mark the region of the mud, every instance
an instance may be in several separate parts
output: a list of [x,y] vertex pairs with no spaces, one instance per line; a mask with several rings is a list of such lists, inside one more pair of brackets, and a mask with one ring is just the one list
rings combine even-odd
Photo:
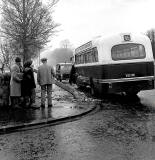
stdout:
[[[102,160],[155,160],[155,114],[154,109],[149,106],[147,101],[148,107],[141,103],[141,97],[128,97],[121,95],[111,95],[100,101],[98,100],[97,106],[100,105],[101,109],[94,113],[72,122],[65,123],[60,125],[51,126],[40,128],[33,130],[22,131],[15,133],[8,134],[4,135],[0,135],[0,159],[3,160],[9,159],[7,160],[48,160],[50,159],[55,160],[95,160],[93,159]],[[87,102],[92,103],[87,96]],[[150,96],[146,93],[145,97]]]

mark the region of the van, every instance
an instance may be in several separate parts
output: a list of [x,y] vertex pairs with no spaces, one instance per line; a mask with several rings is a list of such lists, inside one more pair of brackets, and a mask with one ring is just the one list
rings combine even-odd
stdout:
[[70,76],[71,66],[72,68],[72,63],[58,63],[56,66],[56,79],[60,81],[64,80],[68,80]]

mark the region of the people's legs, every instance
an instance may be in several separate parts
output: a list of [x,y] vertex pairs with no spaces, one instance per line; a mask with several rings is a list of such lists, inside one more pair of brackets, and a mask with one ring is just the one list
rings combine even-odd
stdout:
[[27,107],[29,106],[29,96],[24,96],[24,106]]
[[30,100],[31,105],[32,104],[35,103],[36,94],[35,89],[34,87],[31,91]]
[[[30,97],[30,102],[29,106],[34,108],[38,108],[40,107],[36,105],[35,102],[36,95],[35,88],[31,90]],[[43,106],[42,105],[42,107],[43,107]]]
[[19,98],[21,97],[13,96],[11,98],[11,106],[15,108],[19,108]]
[[14,107],[18,107],[18,97],[14,97],[14,101],[13,99],[14,103],[13,101]]
[[14,98],[15,97],[11,96],[10,95],[11,107],[13,107],[15,102],[14,103]]
[[17,96],[16,99],[16,105],[17,107],[21,107],[21,96]]
[[52,93],[52,84],[48,84],[47,87],[47,94],[48,102],[48,106],[51,106],[52,104],[52,97],[51,99]]
[[45,106],[45,102],[46,98],[45,100],[46,89],[46,85],[42,85],[41,88],[41,106]]

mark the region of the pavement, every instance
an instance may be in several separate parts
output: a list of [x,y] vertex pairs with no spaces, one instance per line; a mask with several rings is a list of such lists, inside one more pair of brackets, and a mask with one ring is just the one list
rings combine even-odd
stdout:
[[41,108],[40,105],[41,99],[39,86],[37,86],[36,93],[36,104],[37,108],[24,108],[23,106],[19,106],[22,107],[20,109],[16,109],[12,108],[9,106],[5,108],[0,108],[0,134],[2,134],[22,129],[39,125],[43,125],[47,124],[63,122],[63,121],[68,120],[82,116],[90,112],[96,108],[96,106],[89,100],[85,97],[85,95],[76,91],[75,88],[68,85],[66,85],[60,82],[56,82],[53,86],[52,97],[52,102],[53,106],[49,109],[46,104],[45,108]]

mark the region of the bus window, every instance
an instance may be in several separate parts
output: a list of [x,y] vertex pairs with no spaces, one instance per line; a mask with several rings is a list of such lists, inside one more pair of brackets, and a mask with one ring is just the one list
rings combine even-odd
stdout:
[[79,55],[79,62],[81,65],[82,60],[81,62],[81,55]]
[[80,57],[81,59],[81,64],[85,63],[84,62],[83,58],[83,54],[82,53]]
[[81,63],[80,62],[79,55],[76,55],[75,58],[76,65],[77,64]]
[[92,54],[93,58],[93,62],[98,62],[98,54],[96,46],[94,49],[93,47]]
[[91,58],[92,60],[91,56],[92,58],[91,52],[86,53],[88,54],[88,63],[91,63]]
[[88,63],[88,56],[87,52],[84,56],[85,62],[86,63]]
[[82,63],[85,63],[84,54],[82,54]]
[[77,55],[75,55],[75,64],[77,64]]
[[136,59],[140,59],[145,58],[146,55],[144,46],[140,44],[137,44],[129,43],[127,44],[123,44],[117,45],[112,47],[111,51],[112,59],[115,60],[123,60]]
[[94,62],[98,62],[98,54],[96,46],[95,48],[91,49],[92,50],[87,50],[87,51],[82,53],[75,56],[75,63],[78,64],[90,63]]

